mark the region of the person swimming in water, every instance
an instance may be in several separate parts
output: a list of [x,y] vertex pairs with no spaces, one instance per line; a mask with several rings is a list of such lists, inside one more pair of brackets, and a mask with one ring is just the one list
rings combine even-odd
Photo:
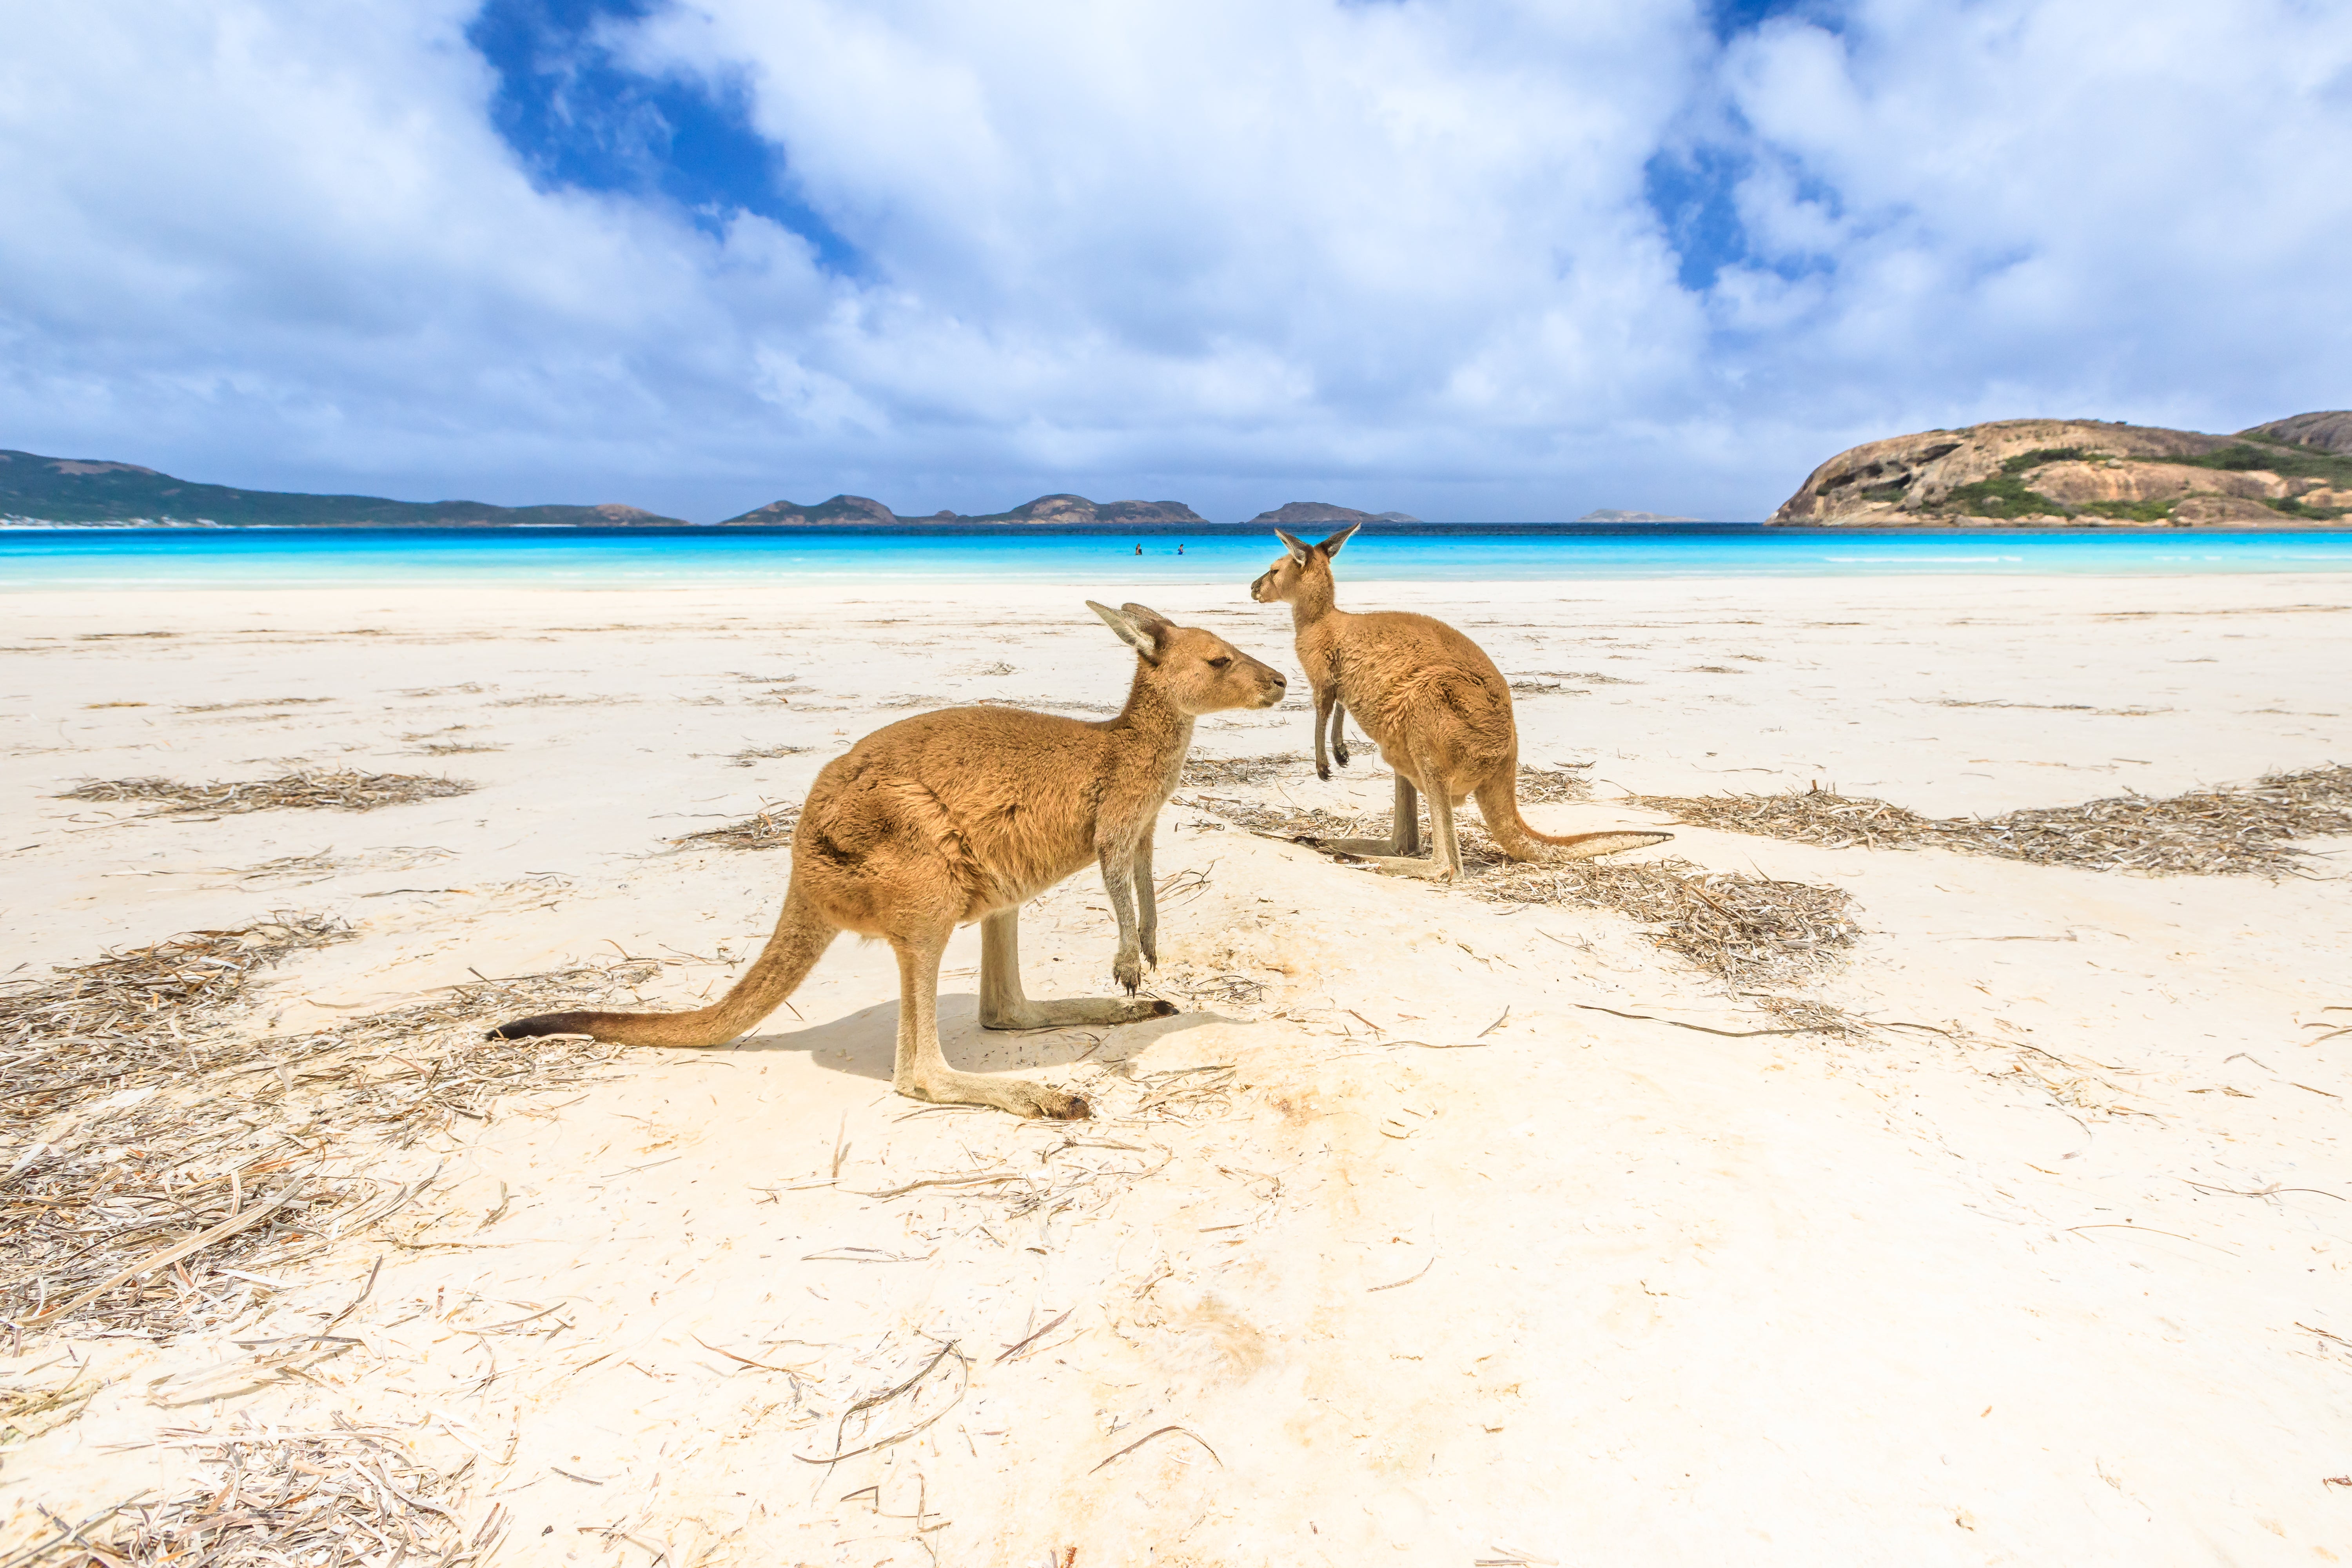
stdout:
[[1134,548],[1134,554],[1140,556],[1145,553],[1143,548],[1139,542]]

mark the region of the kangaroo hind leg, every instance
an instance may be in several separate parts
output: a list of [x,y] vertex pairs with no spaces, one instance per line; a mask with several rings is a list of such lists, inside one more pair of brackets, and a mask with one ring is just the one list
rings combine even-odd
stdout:
[[[1383,874],[1447,881],[1458,879],[1463,872],[1453,813],[1454,808],[1440,773],[1430,769],[1423,777],[1422,794],[1428,799],[1432,830],[1432,854],[1427,859],[1417,856],[1373,853],[1363,856],[1364,862]],[[1417,836],[1417,820],[1405,815],[1406,789],[1403,772],[1400,771],[1400,821],[1412,821]],[[1425,787],[1432,778],[1439,782],[1435,790]]]
[[1026,997],[1020,974],[1018,907],[997,911],[982,919],[980,1020],[987,1029],[1017,1030],[1074,1026],[1108,1026],[1127,1024],[1173,1015],[1177,1010],[1171,1003],[1153,997],[1097,997],[1034,1001]]
[[1395,793],[1391,833],[1388,839],[1349,839],[1322,841],[1318,847],[1328,852],[1364,857],[1417,856],[1421,847],[1417,791],[1411,778],[1401,769],[1394,775]]
[[908,937],[892,936],[901,977],[901,995],[893,1086],[900,1094],[934,1102],[993,1106],[1022,1117],[1087,1120],[1090,1110],[1083,1098],[1036,1081],[959,1071],[947,1064],[937,1030],[937,992],[940,961],[950,928],[945,926]]

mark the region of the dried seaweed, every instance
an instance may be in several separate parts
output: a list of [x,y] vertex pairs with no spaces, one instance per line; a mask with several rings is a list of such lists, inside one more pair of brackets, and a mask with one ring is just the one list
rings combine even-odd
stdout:
[[272,780],[186,784],[159,777],[88,781],[56,798],[94,802],[161,802],[156,815],[203,813],[224,815],[278,809],[333,809],[362,812],[421,800],[462,795],[478,787],[470,782],[438,777],[327,769],[300,771]]
[[290,1262],[380,1219],[388,1212],[382,1184],[357,1171],[362,1152],[337,1146],[352,1133],[371,1133],[370,1147],[409,1144],[461,1116],[481,1119],[499,1094],[569,1083],[618,1051],[574,1040],[484,1041],[483,1021],[623,994],[659,968],[648,960],[458,986],[430,1003],[336,1023],[312,1034],[271,1037],[247,1026],[241,1005],[257,975],[295,954],[349,934],[322,917],[287,917],[244,931],[194,932],[0,990],[0,1124],[16,1152],[0,1181],[0,1310],[19,1331],[94,1317],[116,1331],[160,1335],[235,1321],[251,1307],[253,1285],[218,1271]]
[[[1782,881],[1738,873],[1705,872],[1683,860],[1520,862],[1506,858],[1468,814],[1457,814],[1456,831],[1464,858],[1464,889],[1487,901],[1604,909],[1655,927],[1652,939],[1709,973],[1741,984],[1796,984],[1834,963],[1859,938],[1849,893],[1835,887]],[[1388,812],[1349,816],[1203,796],[1192,803],[1252,831],[1308,843],[1382,835],[1389,830]],[[1568,769],[1541,773],[1522,769],[1522,799],[1547,799],[1527,792],[1530,775],[1562,793],[1548,798],[1584,799],[1582,778]]]
[[486,1559],[499,1543],[506,1516],[498,1506],[471,1529],[460,1514],[472,1460],[446,1474],[419,1457],[403,1435],[391,1429],[351,1425],[340,1417],[337,1430],[296,1434],[184,1435],[208,1475],[191,1489],[166,1501],[117,1509],[110,1530],[70,1527],[26,1561],[143,1568],[201,1562],[207,1568],[259,1568],[291,1563],[332,1563],[381,1568],[406,1562],[457,1568]]
[[2097,799],[2073,806],[2013,811],[1995,817],[1932,818],[1882,801],[1815,789],[1780,795],[1706,797],[1634,796],[1630,803],[1673,813],[1684,823],[1838,847],[1902,848],[1937,847],[2037,863],[2163,874],[2256,874],[2274,877],[2297,871],[2304,855],[2290,841],[2302,837],[2352,832],[2352,766],[2329,766],[2264,776],[2253,784],[2195,791],[2165,799],[2134,795]]
[[279,708],[334,701],[332,697],[280,697],[269,699],[253,699],[217,703],[179,707],[176,711],[182,714],[204,714],[261,708]]
[[0,1445],[14,1446],[78,1417],[103,1384],[96,1381],[84,1381],[81,1368],[65,1383],[52,1387],[0,1389]]
[[1265,836],[1307,841],[1375,836],[1388,832],[1390,813],[1384,808],[1376,813],[1340,813],[1319,807],[1303,808],[1288,803],[1244,799],[1204,794],[1176,803],[1206,811],[1236,826]]
[[731,754],[729,759],[731,765],[741,767],[752,767],[758,761],[770,760],[804,753],[816,748],[806,746],[781,744],[763,747],[750,747]]
[[1522,805],[1559,804],[1589,800],[1592,794],[1589,779],[1579,769],[1568,767],[1542,769],[1522,764],[1517,774],[1517,797]]
[[1800,984],[1838,962],[1862,934],[1852,916],[1852,896],[1841,888],[1775,879],[1734,872],[1707,872],[1676,858],[1644,861],[1517,862],[1490,852],[1473,858],[1473,834],[1462,830],[1467,890],[1487,901],[1549,904],[1609,910],[1653,928],[1650,940],[1707,973],[1740,984]]
[[752,816],[713,828],[697,831],[670,840],[672,844],[681,847],[697,846],[741,850],[760,850],[789,847],[801,814],[801,806],[795,804],[765,808]]
[[[348,939],[350,930],[328,916],[283,915],[268,922],[236,930],[190,931],[142,948],[115,952],[86,965],[53,969],[53,979],[0,984],[0,1082],[6,1085],[0,1115],[19,1121],[61,1108],[66,1095],[87,1096],[207,1071],[237,1056],[240,1046],[205,1033],[261,973],[302,952]],[[172,1045],[159,1050],[158,1040],[167,1035]]]
[[1195,753],[1188,756],[1180,778],[1180,787],[1199,788],[1266,784],[1284,775],[1304,772],[1307,761],[1295,751],[1244,757],[1211,757]]

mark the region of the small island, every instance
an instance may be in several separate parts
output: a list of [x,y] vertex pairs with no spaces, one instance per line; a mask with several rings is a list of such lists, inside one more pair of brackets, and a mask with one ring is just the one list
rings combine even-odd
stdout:
[[1822,463],[1767,523],[1823,527],[2262,527],[2338,525],[2352,508],[2352,411],[2294,415],[2228,436],[2092,420],[2019,419],[1903,436],[1856,446]]
[[969,515],[944,509],[927,516],[907,517],[869,498],[841,494],[807,507],[782,499],[720,522],[719,526],[761,526],[834,524],[888,526],[904,522],[929,524],[1034,524],[1072,526],[1104,524],[1202,524],[1207,521],[1185,503],[1172,500],[1150,501],[1132,500],[1100,502],[1070,492],[1045,495],[1002,512]]
[[1400,511],[1369,512],[1323,502],[1292,501],[1247,520],[1251,523],[1280,528],[1296,526],[1359,523],[1370,521],[1419,522],[1421,519]]
[[1601,509],[1589,512],[1575,520],[1578,523],[1624,523],[1695,522],[1706,520],[1676,514],[1663,514],[1647,511]]

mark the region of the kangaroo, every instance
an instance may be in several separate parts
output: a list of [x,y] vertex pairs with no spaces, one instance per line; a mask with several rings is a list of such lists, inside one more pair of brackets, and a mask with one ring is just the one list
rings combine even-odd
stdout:
[[[1315,694],[1315,760],[1318,778],[1330,778],[1328,749],[1343,767],[1349,761],[1341,726],[1350,712],[1394,769],[1395,808],[1390,838],[1325,841],[1318,847],[1363,858],[1384,872],[1450,881],[1463,874],[1453,809],[1473,795],[1496,847],[1517,860],[1580,859],[1664,842],[1672,835],[1640,831],[1595,832],[1560,837],[1538,832],[1523,820],[1516,796],[1518,749],[1509,686],[1486,654],[1461,632],[1427,616],[1399,612],[1352,614],[1337,609],[1331,562],[1360,524],[1351,524],[1312,546],[1276,529],[1287,552],[1252,584],[1252,597],[1259,603],[1288,603],[1294,616],[1297,652]],[[1429,797],[1433,854],[1421,859],[1416,790]]]
[[[1095,722],[995,706],[950,709],[904,720],[869,734],[818,773],[794,832],[790,879],[775,931],[747,973],[713,1005],[677,1013],[563,1012],[502,1024],[491,1038],[578,1033],[617,1043],[687,1047],[720,1046],[756,1026],[796,988],[843,930],[890,942],[902,983],[893,1085],[899,1093],[933,1101],[995,1106],[1022,1116],[1079,1120],[1090,1114],[1085,1099],[1037,1082],[953,1070],[943,1058],[935,1017],[940,962],[953,929],[978,921],[982,928],[980,1022],[991,1029],[1125,1024],[1175,1013],[1171,1004],[1137,995],[1144,963],[1157,963],[1151,841],[1158,814],[1178,780],[1198,715],[1279,703],[1286,678],[1204,629],[1181,627],[1139,604],[1088,605],[1139,656],[1125,707],[1117,718]],[[1091,862],[1098,863],[1119,931],[1114,974],[1127,996],[1033,1002],[1021,987],[1017,923],[1019,905]]]

